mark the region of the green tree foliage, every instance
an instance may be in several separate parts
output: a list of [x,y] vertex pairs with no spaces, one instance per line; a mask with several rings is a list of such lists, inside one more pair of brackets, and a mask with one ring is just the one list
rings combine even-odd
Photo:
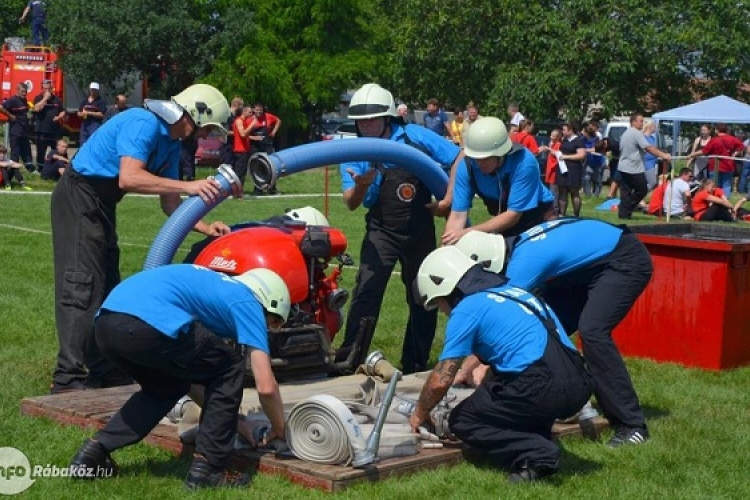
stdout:
[[156,97],[174,94],[208,71],[213,50],[217,50],[224,38],[226,23],[219,10],[225,2],[201,0],[131,0],[127,2],[113,2],[106,0],[66,0],[62,2],[51,2],[48,11],[48,23],[51,34],[51,41],[62,49],[61,66],[82,83],[95,79],[113,86],[129,86],[120,80],[124,74],[154,76],[151,95]]
[[228,94],[238,94],[247,101],[261,100],[282,117],[287,124],[304,126],[312,109],[328,111],[336,108],[341,93],[359,83],[376,69],[379,58],[373,51],[372,22],[362,0],[270,0],[256,3],[252,28],[237,31],[234,45],[224,47],[218,54],[207,80],[223,89]]
[[394,43],[390,50],[391,84],[398,95],[410,102],[423,104],[429,97],[437,97],[452,105],[465,105],[470,99],[479,102],[484,113],[503,116],[508,102],[518,102],[525,114],[540,118],[556,116],[562,111],[572,118],[580,118],[585,114],[588,103],[602,102],[606,114],[636,109],[665,109],[691,101],[696,93],[722,93],[743,97],[742,84],[749,80],[750,29],[746,19],[749,0],[733,0],[670,2],[662,0],[531,0],[522,4],[508,0],[447,2],[443,0],[405,0],[397,5],[393,0],[380,0],[381,11],[388,14]]
[[0,18],[0,31],[3,35],[3,38],[21,36],[31,40],[31,34],[29,18],[27,17],[25,24],[19,24],[18,20],[23,12],[26,3],[15,0],[0,0],[0,10],[3,14]]

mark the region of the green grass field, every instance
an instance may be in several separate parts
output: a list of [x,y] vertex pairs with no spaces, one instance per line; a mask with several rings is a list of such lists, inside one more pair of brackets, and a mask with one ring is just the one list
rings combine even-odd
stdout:
[[[200,492],[202,498],[361,498],[376,499],[481,498],[611,498],[738,499],[750,497],[750,488],[744,474],[750,441],[750,368],[714,373],[639,360],[627,361],[649,419],[653,440],[642,446],[611,450],[600,443],[574,438],[563,440],[564,458],[561,472],[548,482],[530,486],[508,486],[504,473],[467,463],[372,484],[361,484],[336,495],[307,490],[278,477],[258,475],[249,490]],[[0,299],[4,307],[0,329],[0,370],[5,381],[0,389],[0,446],[16,447],[27,455],[31,463],[65,466],[89,431],[20,415],[19,406],[22,397],[47,394],[57,350],[53,313],[54,306],[48,194],[0,193],[0,248],[2,257]],[[41,478],[19,497],[54,499],[110,498],[184,498],[183,481],[189,463],[152,446],[141,444],[116,452],[122,471],[119,478],[91,483],[59,478]],[[280,180],[280,191],[300,197],[265,197],[226,201],[208,215],[211,220],[220,219],[230,223],[263,218],[282,212],[284,208],[311,205],[324,210],[324,196],[303,194],[323,192],[323,169]],[[121,204],[118,216],[123,278],[139,271],[151,243],[165,219],[155,198],[127,196]],[[388,290],[373,346],[382,349],[391,360],[398,360],[406,313],[400,280],[394,277]],[[348,212],[342,205],[337,174],[331,168],[329,205],[332,224],[343,229],[349,238],[351,255],[357,260],[364,224],[364,211]],[[614,214],[592,211],[601,200],[586,199],[584,214],[614,221]],[[346,271],[343,285],[352,290],[355,269]],[[31,182],[37,191],[52,189],[50,184],[35,179]],[[179,260],[198,235],[191,235],[175,260]],[[432,353],[436,359],[443,342],[440,330]],[[636,215],[634,223],[655,222],[653,218]],[[474,221],[487,218],[479,208],[473,212]],[[654,325],[654,337],[658,336],[659,325]]]

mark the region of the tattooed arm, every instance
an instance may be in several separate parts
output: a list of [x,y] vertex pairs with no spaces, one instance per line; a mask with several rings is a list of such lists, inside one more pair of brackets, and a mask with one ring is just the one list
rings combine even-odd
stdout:
[[409,422],[413,430],[417,432],[419,427],[424,421],[428,419],[431,411],[446,394],[452,385],[455,377],[461,365],[461,358],[451,358],[439,362],[432,371],[422,390],[416,407],[413,413],[410,417]]

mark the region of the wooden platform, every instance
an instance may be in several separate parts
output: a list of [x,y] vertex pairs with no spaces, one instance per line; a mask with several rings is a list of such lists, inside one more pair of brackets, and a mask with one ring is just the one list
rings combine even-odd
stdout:
[[[234,461],[261,472],[281,475],[298,484],[331,492],[340,491],[357,482],[373,482],[385,478],[458,463],[464,460],[463,447],[460,443],[446,443],[445,448],[420,450],[416,456],[386,459],[365,469],[315,464],[294,458],[277,457],[273,453],[250,450],[238,450]],[[23,415],[48,418],[59,423],[94,429],[102,427],[110,418],[139,387],[134,385],[122,387],[25,398],[21,403],[21,411]],[[176,424],[159,424],[145,441],[178,454],[193,450],[189,447],[184,447],[178,437]],[[555,425],[554,432],[556,437],[582,434],[578,424]],[[597,418],[593,429],[598,433],[608,426],[605,419]],[[339,390],[347,385],[338,383]],[[245,398],[251,400],[249,406],[253,407],[252,398]],[[304,392],[310,396],[308,387]],[[287,388],[286,392],[295,392]]]

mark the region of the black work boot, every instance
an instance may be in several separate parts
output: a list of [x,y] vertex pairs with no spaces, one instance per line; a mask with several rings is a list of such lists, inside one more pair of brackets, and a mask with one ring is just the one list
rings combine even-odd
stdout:
[[119,468],[105,448],[98,442],[90,438],[88,438],[73,458],[70,464],[70,477],[77,479],[86,479],[107,478],[115,476],[119,473]]
[[250,481],[250,474],[231,471],[221,467],[215,467],[209,464],[208,460],[203,456],[199,454],[195,454],[184,485],[190,490],[195,490],[201,488],[234,487],[242,487],[248,485]]
[[525,461],[508,476],[508,481],[513,484],[535,482],[554,473],[557,469],[541,466],[535,466],[526,461]]

